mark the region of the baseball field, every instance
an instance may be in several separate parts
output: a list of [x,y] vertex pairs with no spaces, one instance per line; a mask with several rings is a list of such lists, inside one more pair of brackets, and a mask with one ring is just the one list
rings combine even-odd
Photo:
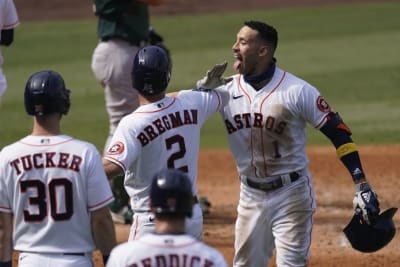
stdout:
[[[172,80],[169,87],[170,91],[189,88],[214,64],[224,61],[233,62],[230,48],[244,20],[255,19],[266,21],[276,26],[280,34],[277,56],[279,66],[305,79],[318,88],[333,108],[339,112],[353,132],[353,138],[358,145],[364,168],[369,181],[378,194],[382,210],[391,207],[400,207],[400,104],[400,55],[399,51],[400,35],[400,1],[284,0],[280,1],[248,0],[167,0],[164,6],[152,9],[152,26],[164,36],[166,45],[171,49],[173,64]],[[71,92],[72,110],[63,120],[64,133],[92,142],[101,150],[108,131],[107,119],[102,91],[91,73],[90,64],[91,56],[96,43],[96,19],[91,12],[91,1],[72,0],[68,1],[51,0],[15,0],[22,24],[16,29],[14,45],[1,49],[5,59],[4,70],[8,79],[9,87],[3,98],[0,108],[0,148],[28,134],[31,128],[31,118],[24,113],[23,102],[24,84],[31,73],[44,69],[52,69],[62,73]],[[352,250],[341,231],[353,215],[352,204],[354,190],[350,176],[337,158],[333,147],[321,133],[309,128],[307,150],[315,185],[317,206],[315,217],[309,267],[395,267],[400,266],[400,238],[398,233],[391,243],[378,252],[366,254]],[[202,134],[198,181],[201,196],[206,196],[212,205],[209,214],[205,215],[203,240],[223,252],[228,263],[232,263],[236,209],[239,193],[239,183],[232,157],[227,147],[226,136],[220,119],[217,114],[207,122],[203,129]],[[116,225],[118,241],[123,242],[128,238],[129,225]],[[97,267],[102,266],[98,252],[94,256]],[[400,215],[396,213],[394,220],[399,231]],[[235,73],[229,69],[227,75]],[[276,266],[272,261],[269,267]]]

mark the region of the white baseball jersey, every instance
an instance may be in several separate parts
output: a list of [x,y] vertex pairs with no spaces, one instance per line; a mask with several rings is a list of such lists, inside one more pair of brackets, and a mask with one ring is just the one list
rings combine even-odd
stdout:
[[170,266],[182,267],[185,266],[198,267],[202,266],[207,267],[226,267],[228,266],[222,254],[213,248],[203,243],[188,235],[156,234],[148,234],[137,240],[120,244],[112,250],[110,257],[106,266],[110,267],[145,266],[149,267]]
[[230,98],[228,104],[224,106],[221,112],[228,135],[228,143],[236,161],[238,171],[242,176],[258,178],[268,177],[305,169],[309,165],[305,150],[306,142],[306,123],[309,123],[316,128],[320,128],[325,122],[330,109],[324,99],[314,87],[302,80],[276,67],[272,80],[263,88],[257,91],[245,82],[242,75],[235,75],[233,80],[224,87],[220,88],[229,92]]
[[91,228],[90,212],[105,206],[113,200],[113,196],[101,162],[101,156],[97,150],[92,144],[64,135],[56,136],[28,136],[15,143],[3,148],[0,154],[0,211],[4,212],[13,213],[15,220],[13,241],[15,250],[40,253],[90,252],[95,249]]
[[[242,181],[238,209],[238,215],[235,227],[235,253],[233,266],[266,266],[274,248],[278,250],[276,262],[278,266],[307,266],[308,254],[311,241],[312,218],[316,205],[314,198],[314,190],[311,176],[308,169],[308,159],[306,153],[306,126],[307,122],[317,129],[323,126],[331,109],[317,89],[301,79],[276,67],[274,75],[267,85],[257,91],[246,83],[242,75],[235,75],[233,81],[217,89],[229,95],[229,102],[221,108],[221,112],[227,132],[230,149],[235,159],[239,174]],[[255,182],[269,182],[281,175],[288,177],[291,172],[297,172],[300,176],[298,180],[278,189],[266,192],[252,187],[248,184],[248,180]]]
[[[198,157],[200,142],[200,129],[206,119],[219,110],[221,103],[219,94],[215,92],[197,92],[186,90],[179,93],[176,98],[166,97],[157,102],[141,106],[132,113],[121,120],[113,137],[110,147],[103,158],[113,162],[121,167],[125,173],[124,183],[126,191],[131,199],[131,205],[136,217],[149,210],[149,190],[153,177],[158,171],[168,168],[180,169],[188,174],[193,186],[192,191],[195,196],[198,191],[196,182],[198,167]],[[201,216],[201,210],[196,204],[192,219]],[[147,219],[139,225],[150,224],[154,225],[151,218]],[[201,228],[202,218],[197,226]]]
[[[19,24],[19,20],[15,6],[13,0],[0,0],[0,30],[12,29],[18,26]],[[2,95],[7,87],[6,79],[2,70],[3,58],[0,49],[0,98]],[[0,41],[1,39],[1,33],[0,35]]]

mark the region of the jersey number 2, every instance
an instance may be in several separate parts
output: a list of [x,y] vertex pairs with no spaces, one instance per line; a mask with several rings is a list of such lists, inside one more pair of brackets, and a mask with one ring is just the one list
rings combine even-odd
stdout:
[[[29,197],[28,204],[37,206],[38,212],[33,213],[29,210],[24,210],[24,220],[28,222],[34,222],[41,221],[47,216],[48,204],[50,205],[50,209],[51,215],[54,221],[61,221],[70,219],[73,213],[73,208],[72,183],[67,179],[63,178],[53,179],[48,185],[48,194],[46,194],[46,189],[46,185],[40,180],[26,180],[20,182],[20,187],[22,194],[30,190],[35,190],[34,196]],[[57,205],[60,205],[65,207],[63,212],[59,212]],[[65,203],[61,203],[58,202],[64,198]],[[59,193],[63,194],[62,197],[56,197]],[[49,197],[49,201],[46,201],[46,195]]]
[[184,157],[186,153],[186,148],[184,138],[180,135],[175,135],[171,137],[170,137],[165,140],[167,150],[171,150],[174,144],[178,144],[178,151],[175,152],[171,154],[167,161],[167,167],[171,169],[178,169],[186,173],[188,172],[188,166],[186,165],[179,167],[179,168],[175,166],[175,161]]

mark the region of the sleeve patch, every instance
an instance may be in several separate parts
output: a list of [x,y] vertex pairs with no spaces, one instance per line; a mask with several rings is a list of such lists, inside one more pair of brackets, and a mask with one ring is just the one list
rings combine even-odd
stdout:
[[322,112],[327,113],[325,112],[330,112],[331,110],[331,108],[324,98],[325,97],[319,96],[317,99],[317,103],[316,103],[319,110]]
[[124,150],[124,144],[121,142],[119,141],[115,143],[108,149],[107,154],[110,155],[114,155],[121,154]]

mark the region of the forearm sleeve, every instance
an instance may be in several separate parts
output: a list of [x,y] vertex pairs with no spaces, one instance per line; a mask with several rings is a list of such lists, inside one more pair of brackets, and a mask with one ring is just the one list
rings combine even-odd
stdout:
[[329,138],[336,149],[337,154],[339,158],[350,173],[354,181],[356,182],[365,178],[365,176],[357,148],[351,137],[351,133],[350,129],[346,126],[340,117],[338,113],[331,112],[328,116],[328,120],[320,130],[323,134]]

